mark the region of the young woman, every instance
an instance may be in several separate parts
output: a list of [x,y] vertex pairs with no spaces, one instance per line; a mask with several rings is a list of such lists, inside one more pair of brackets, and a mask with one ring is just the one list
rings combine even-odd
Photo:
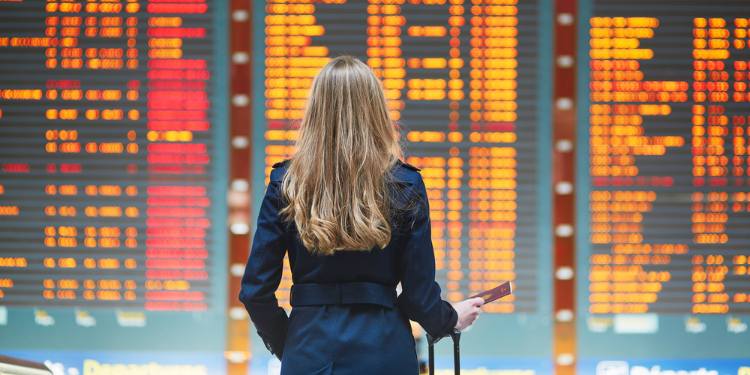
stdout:
[[[480,312],[483,299],[476,298],[451,305],[440,298],[440,288],[435,281],[435,267],[426,189],[418,169],[397,159],[401,152],[381,84],[370,68],[355,58],[345,56],[332,59],[314,79],[292,159],[275,165],[261,206],[251,252],[243,279],[240,297],[267,348],[282,361],[281,373],[285,375],[341,374],[418,375],[418,364],[409,319],[416,321],[433,337],[442,337],[457,329],[462,330],[471,325]],[[275,294],[282,276],[283,260],[287,251],[292,271],[291,316],[279,306]],[[400,282],[403,290],[397,296],[396,287]]]

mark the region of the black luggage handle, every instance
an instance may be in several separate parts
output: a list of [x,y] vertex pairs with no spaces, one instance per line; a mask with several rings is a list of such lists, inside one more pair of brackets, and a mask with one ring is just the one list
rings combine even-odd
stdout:
[[[450,335],[452,339],[454,346],[454,375],[460,375],[460,342],[461,332],[455,328]],[[434,345],[439,340],[434,340],[428,334],[427,336],[429,344],[428,343],[429,361],[429,375],[434,375],[435,368],[434,361]]]

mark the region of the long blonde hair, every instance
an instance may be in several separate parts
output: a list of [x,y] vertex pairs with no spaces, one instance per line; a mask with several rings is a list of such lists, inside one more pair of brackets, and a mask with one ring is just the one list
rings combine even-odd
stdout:
[[330,255],[339,250],[369,250],[377,246],[383,249],[391,240],[389,194],[387,190],[390,171],[401,151],[390,115],[386,97],[380,82],[369,67],[357,59],[349,56],[340,56],[328,62],[313,80],[307,104],[296,142],[296,152],[284,177],[281,189],[286,206],[279,212],[286,220],[295,222],[301,242],[311,253]]

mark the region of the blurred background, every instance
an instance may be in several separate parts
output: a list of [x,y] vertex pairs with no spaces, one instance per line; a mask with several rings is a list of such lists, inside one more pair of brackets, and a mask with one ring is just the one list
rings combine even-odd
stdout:
[[[313,76],[330,58],[348,53],[366,62],[382,80],[406,150],[404,160],[422,169],[429,196],[438,279],[445,299],[454,302],[511,280],[516,294],[490,305],[462,340],[464,374],[527,375],[750,375],[750,274],[750,170],[748,166],[748,17],[747,1],[481,0],[19,0],[0,3],[0,354],[46,363],[55,375],[146,374],[278,374],[280,363],[265,349],[237,298],[259,206],[273,164],[294,155],[293,144]],[[452,373],[452,349],[447,340],[437,344],[437,374]],[[287,265],[277,296],[287,309],[291,277]],[[419,326],[414,329],[419,357],[425,361],[427,350]]]

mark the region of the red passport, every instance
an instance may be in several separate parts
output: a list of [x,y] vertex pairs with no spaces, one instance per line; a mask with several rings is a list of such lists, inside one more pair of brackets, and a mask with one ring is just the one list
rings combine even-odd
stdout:
[[485,304],[496,300],[506,296],[512,294],[512,286],[510,282],[506,282],[492,289],[473,296],[468,298],[473,298],[480,297],[485,300]]

